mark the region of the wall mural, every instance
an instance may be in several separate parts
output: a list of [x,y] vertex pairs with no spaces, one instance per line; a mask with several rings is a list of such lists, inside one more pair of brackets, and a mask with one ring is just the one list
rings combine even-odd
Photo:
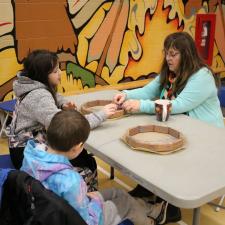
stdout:
[[112,1],[108,0],[47,0],[1,0],[0,5],[0,100],[11,98],[12,94],[12,83],[16,76],[17,71],[22,68],[22,63],[28,52],[40,48],[45,48],[57,53],[62,71],[63,69],[61,84],[59,88],[60,92],[67,92],[105,85],[112,85],[124,82],[148,78],[159,72],[162,60],[162,48],[164,38],[170,33],[177,31],[186,31],[195,37],[195,22],[197,13],[213,13],[217,14],[213,61],[213,67],[220,67],[225,65],[225,34],[221,31],[222,19],[217,0],[116,0]]

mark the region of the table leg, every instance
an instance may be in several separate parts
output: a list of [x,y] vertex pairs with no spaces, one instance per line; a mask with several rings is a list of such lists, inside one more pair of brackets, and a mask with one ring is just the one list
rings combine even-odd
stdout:
[[218,204],[218,208],[217,206],[216,209],[217,212],[220,211],[220,208],[224,208],[223,209],[225,208],[221,205],[223,205],[224,198],[225,200],[225,195],[223,195],[220,200]]
[[195,208],[193,211],[193,220],[192,225],[200,225],[200,206],[199,208]]
[[114,167],[111,166],[110,169],[110,179],[112,179],[113,181],[114,177]]

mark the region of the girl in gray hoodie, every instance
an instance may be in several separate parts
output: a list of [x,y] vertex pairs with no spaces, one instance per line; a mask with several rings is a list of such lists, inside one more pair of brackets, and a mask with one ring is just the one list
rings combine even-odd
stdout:
[[[8,130],[10,155],[15,168],[19,169],[22,164],[24,147],[29,139],[33,139],[38,142],[42,143],[46,143],[46,131],[54,115],[61,110],[71,109],[76,109],[74,102],[69,102],[57,92],[57,86],[60,82],[60,76],[61,72],[59,68],[58,58],[56,54],[47,50],[35,50],[28,55],[23,65],[24,69],[17,74],[18,79],[13,82],[13,90],[17,98],[17,102],[13,118]],[[71,162],[75,166],[86,182],[90,191],[96,190],[97,186],[97,168],[95,159],[85,151],[80,156]],[[114,113],[117,108],[115,104],[109,104],[104,107],[102,111],[97,112],[86,115],[86,117],[92,129],[100,125],[108,117]]]

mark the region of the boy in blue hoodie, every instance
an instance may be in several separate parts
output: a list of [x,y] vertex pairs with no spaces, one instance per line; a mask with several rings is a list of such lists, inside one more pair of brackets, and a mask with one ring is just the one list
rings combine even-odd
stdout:
[[100,192],[91,192],[87,193],[87,186],[83,179],[70,163],[69,160],[75,158],[82,152],[83,146],[89,135],[90,131],[90,126],[85,117],[75,110],[71,110],[67,111],[60,111],[54,116],[47,131],[48,146],[34,142],[33,140],[28,141],[27,145],[24,152],[24,156],[23,165],[21,169],[42,182],[45,187],[51,190],[66,200],[78,212],[88,225],[116,225],[125,219],[128,218],[136,224],[144,225],[164,224],[165,220],[166,211],[168,203],[164,202],[154,205],[144,203],[143,201],[132,198],[129,194],[122,190],[113,188],[104,190]]

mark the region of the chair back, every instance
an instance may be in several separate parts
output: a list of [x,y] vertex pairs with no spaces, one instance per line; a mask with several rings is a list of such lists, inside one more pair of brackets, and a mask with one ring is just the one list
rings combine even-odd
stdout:
[[225,107],[225,86],[221,86],[219,90],[218,95],[220,102],[221,107]]
[[48,224],[61,225],[87,225],[78,213],[78,212],[63,199],[44,187],[39,181],[33,178],[23,171],[14,170],[10,172],[6,180],[3,187],[2,202],[0,212],[0,224],[3,225],[44,225]]
[[16,99],[12,99],[12,100],[1,102],[0,103],[0,109],[5,111],[8,112],[13,112],[16,104]]
[[5,154],[7,155],[0,155],[0,168],[9,168],[14,169],[14,166],[13,165],[9,154]]

